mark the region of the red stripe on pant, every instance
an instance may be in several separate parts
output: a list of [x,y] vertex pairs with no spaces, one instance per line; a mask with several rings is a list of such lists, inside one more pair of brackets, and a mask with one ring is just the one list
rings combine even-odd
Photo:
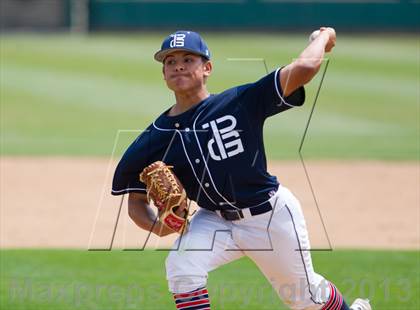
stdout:
[[321,310],[340,310],[343,304],[343,298],[341,294],[335,286],[331,283],[329,283],[330,290],[330,294],[329,299],[326,304],[325,304]]
[[208,291],[206,288],[202,288],[188,293],[173,294],[174,299],[176,304],[176,309],[179,310],[187,309],[190,310],[210,310],[210,302],[208,296]]
[[177,309],[184,309],[188,307],[201,305],[203,304],[207,304],[209,303],[209,299],[206,298],[206,299],[199,300],[190,302],[186,302],[181,304],[178,304],[176,305]]
[[175,294],[173,295],[174,299],[184,298],[193,297],[198,296],[196,295],[208,294],[208,293],[207,289],[203,288],[205,289],[201,289],[188,293]]

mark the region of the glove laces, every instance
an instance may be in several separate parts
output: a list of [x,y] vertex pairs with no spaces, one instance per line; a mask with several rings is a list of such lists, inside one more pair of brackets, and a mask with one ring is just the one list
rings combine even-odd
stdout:
[[[174,194],[179,194],[178,185],[173,175],[170,171],[169,169],[174,167],[172,166],[161,166],[148,173],[147,175],[151,177],[151,187],[154,186],[157,190],[157,191],[159,198],[163,200],[166,196],[167,198],[170,196]],[[172,192],[169,196],[166,192],[167,189],[163,181],[164,178],[156,177],[153,175],[158,173],[163,172],[165,176],[167,181],[169,181],[169,182],[171,186],[171,190],[176,192],[177,193]],[[148,197],[150,192],[151,191],[148,191]]]

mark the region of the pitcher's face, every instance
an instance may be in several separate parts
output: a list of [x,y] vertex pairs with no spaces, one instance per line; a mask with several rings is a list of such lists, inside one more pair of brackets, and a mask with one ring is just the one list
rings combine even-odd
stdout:
[[163,76],[169,89],[175,92],[183,92],[197,90],[204,87],[207,77],[211,74],[212,66],[210,61],[204,61],[201,56],[184,51],[175,51],[169,54],[164,60],[163,65]]

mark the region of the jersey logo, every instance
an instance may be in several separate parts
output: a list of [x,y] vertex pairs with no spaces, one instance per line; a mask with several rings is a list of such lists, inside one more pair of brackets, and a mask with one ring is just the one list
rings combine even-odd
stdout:
[[184,47],[184,40],[186,35],[184,34],[175,34],[174,33],[173,38],[170,42],[170,46],[171,48],[178,47]]
[[[208,148],[211,158],[218,161],[234,156],[244,151],[243,145],[239,135],[238,131],[234,129],[237,123],[236,119],[231,115],[226,115],[217,119],[204,124],[202,126],[203,129],[206,129],[210,126],[213,133],[213,138],[208,141]],[[214,148],[215,142],[218,149],[218,153],[217,155]],[[228,142],[226,140],[233,137],[235,139]]]

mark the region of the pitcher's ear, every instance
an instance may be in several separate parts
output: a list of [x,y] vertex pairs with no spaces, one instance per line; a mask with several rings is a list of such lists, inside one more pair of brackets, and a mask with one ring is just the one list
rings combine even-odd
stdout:
[[211,74],[212,70],[212,62],[209,60],[207,60],[204,64],[205,72],[206,76],[209,76]]

